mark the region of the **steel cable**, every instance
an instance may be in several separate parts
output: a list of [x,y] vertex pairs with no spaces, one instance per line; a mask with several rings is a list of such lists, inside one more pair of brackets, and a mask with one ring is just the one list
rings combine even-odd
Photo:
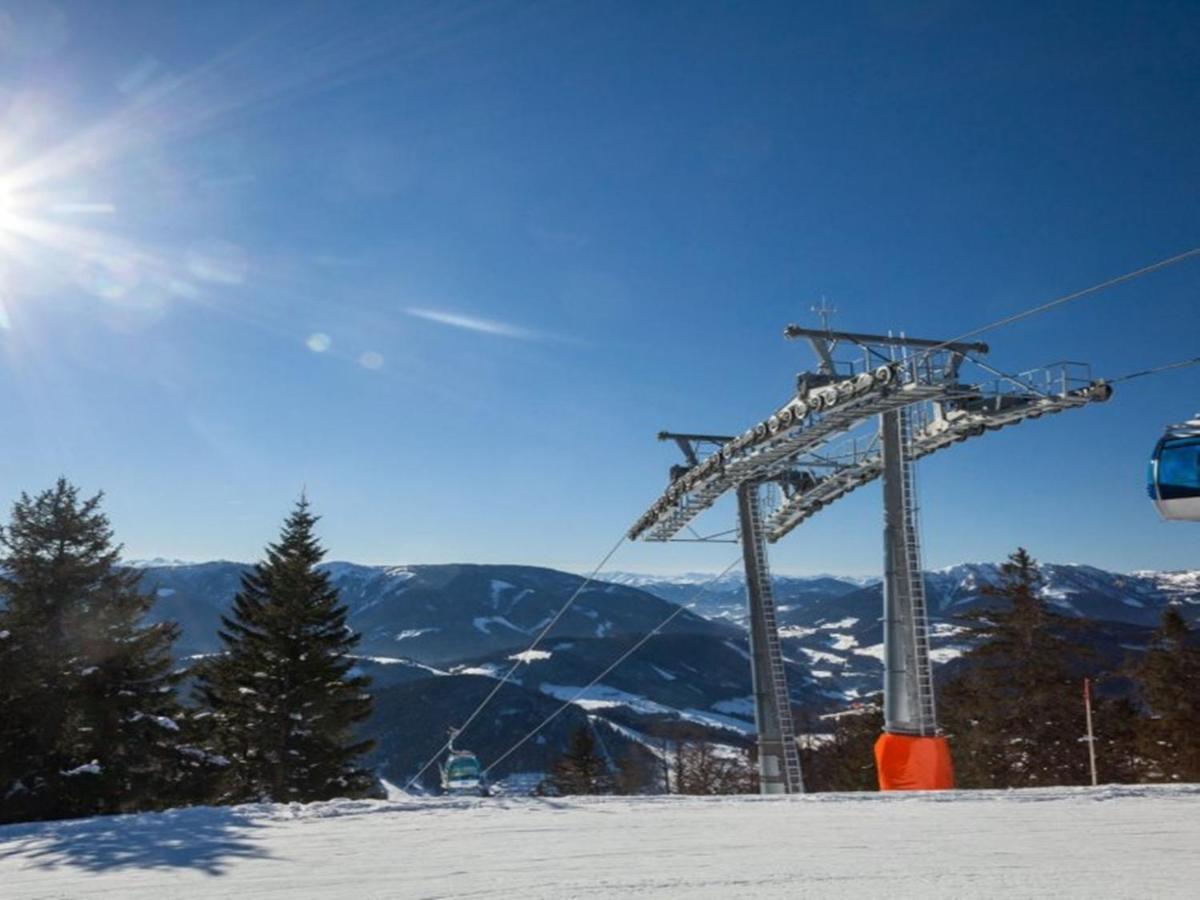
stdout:
[[712,585],[735,567],[742,560],[740,555],[720,572],[707,580],[686,604],[680,605],[649,632],[628,649],[603,671],[561,705],[533,729],[489,765],[484,771],[485,775],[527,742],[593,687],[631,656],[683,612],[690,609],[696,602]]
[[1131,373],[1112,379],[1106,380],[1110,383],[1118,383],[1170,370],[1188,367],[1194,365],[1200,365],[1200,357],[1195,357],[1189,359],[1183,360],[1136,372]]
[[[452,735],[459,734],[466,730],[508,681],[516,669],[529,658],[527,654],[534,650],[588,586],[595,581],[597,576],[628,538],[623,532],[621,537],[581,583],[545,626],[540,631],[526,650],[516,656],[515,661],[461,726],[452,730]],[[453,736],[441,746],[406,784],[405,790],[409,790],[439,757],[449,749],[453,741]]]
[[1168,267],[1200,255],[1200,247],[1196,247],[1076,291],[1069,293],[971,330],[922,351],[916,356],[918,360],[926,358],[935,352],[998,328],[1003,327],[1120,284]]

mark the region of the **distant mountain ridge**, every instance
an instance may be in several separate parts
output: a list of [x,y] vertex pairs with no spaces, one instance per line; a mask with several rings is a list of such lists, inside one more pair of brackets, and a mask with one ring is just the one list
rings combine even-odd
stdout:
[[[397,566],[367,566],[344,562],[331,562],[323,565],[349,609],[348,624],[363,635],[360,650],[364,655],[404,657],[435,665],[526,647],[577,590],[579,595],[554,626],[555,638],[616,636],[649,632],[672,612],[671,602],[637,588],[597,581],[584,586],[583,577],[550,569],[526,566],[457,564]],[[179,621],[182,632],[177,648],[185,655],[215,651],[220,617],[227,611],[248,564],[220,561],[194,564],[143,565],[138,568],[143,588],[157,594],[154,616]],[[678,614],[665,631],[724,637],[737,636],[737,628],[685,611]]]
[[[659,576],[620,572],[603,574],[605,580],[637,587],[677,604],[689,606],[706,617],[733,621],[745,627],[745,580],[742,571],[728,573],[718,578],[710,574],[695,573],[667,576]],[[844,578],[830,575],[800,576],[775,575],[773,579],[777,598],[788,598],[788,602],[849,595],[875,582],[871,579]]]
[[[563,701],[572,699],[629,647],[685,603],[669,627],[578,698],[569,721],[582,722],[576,711],[632,741],[665,725],[702,729],[724,743],[745,741],[753,730],[753,710],[746,634],[744,581],[740,573],[727,575],[698,591],[711,575],[666,576],[608,573],[585,587],[535,652],[515,672],[501,702],[478,721],[480,748],[515,740]],[[378,704],[371,731],[387,735],[373,759],[395,779],[411,773],[429,741],[437,741],[448,723],[470,712],[470,698],[508,669],[584,580],[578,575],[529,566],[488,565],[370,566],[332,561],[324,566],[350,610],[349,625],[363,635],[359,667],[372,677]],[[775,586],[791,692],[801,731],[823,728],[818,716],[879,690],[882,671],[882,587],[877,581],[821,576],[777,576]],[[1089,635],[1105,665],[1118,666],[1124,657],[1144,647],[1166,604],[1179,603],[1190,620],[1200,616],[1200,571],[1113,573],[1090,566],[1043,564],[1044,597],[1063,613],[1098,620]],[[222,561],[199,563],[152,560],[136,565],[144,589],[157,593],[154,616],[180,621],[179,657],[215,652],[220,615],[227,611],[248,564]],[[926,573],[934,665],[942,671],[970,647],[957,615],[993,602],[982,590],[999,579],[998,564],[967,563]],[[539,767],[561,749],[567,730],[558,728],[503,767],[505,772]],[[413,733],[414,745],[399,740],[404,733]]]
[[[371,677],[376,710],[365,729],[380,742],[369,761],[389,778],[405,781],[444,738],[446,726],[463,720],[500,674],[508,670],[571,597],[575,597],[537,651],[529,655],[484,715],[477,718],[464,742],[495,755],[572,697],[626,649],[674,613],[672,623],[542,735],[503,764],[498,775],[526,769],[542,772],[563,748],[572,728],[590,719],[606,725],[604,741],[614,755],[650,723],[673,722],[743,741],[752,726],[751,687],[744,633],[734,624],[707,619],[635,587],[598,581],[587,584],[577,575],[536,567],[496,565],[365,566],[340,561],[324,564],[349,611],[348,625],[361,634],[358,668]],[[232,562],[185,563],[152,561],[136,566],[143,588],[156,594],[153,616],[180,622],[182,633],[175,650],[180,658],[218,651],[217,630],[249,565]],[[830,702],[807,691],[804,668],[791,666],[797,703]]]
[[[1044,563],[1038,566],[1043,580],[1042,596],[1062,614],[1141,625],[1155,625],[1167,603],[1179,603],[1190,620],[1200,616],[1200,570],[1113,572],[1087,565]],[[882,598],[882,587],[879,579],[853,579],[827,575],[773,577],[781,625],[815,625],[842,606],[850,613],[869,613],[862,601]],[[705,614],[744,624],[745,610],[744,576],[740,573],[730,573],[704,586],[713,576],[700,573],[674,576],[660,576],[619,573],[615,579],[636,586],[674,602],[683,602],[705,586],[695,605]],[[1000,563],[964,563],[924,572],[930,615],[937,622],[988,602],[983,590],[1000,582]]]
[[[806,664],[810,679],[823,687],[826,696],[850,699],[878,691],[882,672],[882,584],[859,587],[820,575],[809,579],[787,576],[774,578],[779,621],[786,655],[798,664]],[[1043,580],[1042,595],[1059,613],[1096,622],[1088,636],[1099,656],[1116,666],[1127,655],[1143,649],[1167,604],[1178,604],[1189,621],[1200,621],[1200,571],[1113,573],[1092,566],[1048,563],[1038,566]],[[995,563],[965,563],[924,573],[931,626],[932,658],[937,669],[956,660],[970,647],[960,615],[998,602],[983,592],[1000,581],[1000,565]],[[721,580],[696,607],[708,616],[744,626],[746,617],[744,582],[739,576]],[[681,587],[674,577],[660,583],[645,575],[637,580],[644,589],[668,599],[678,598]]]

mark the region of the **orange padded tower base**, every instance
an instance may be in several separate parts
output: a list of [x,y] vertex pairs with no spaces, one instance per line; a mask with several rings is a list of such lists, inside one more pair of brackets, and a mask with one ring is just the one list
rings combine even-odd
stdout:
[[874,748],[880,791],[905,790],[933,790],[950,789],[954,787],[953,770],[948,741],[942,736],[926,737],[888,733],[884,732],[878,739]]

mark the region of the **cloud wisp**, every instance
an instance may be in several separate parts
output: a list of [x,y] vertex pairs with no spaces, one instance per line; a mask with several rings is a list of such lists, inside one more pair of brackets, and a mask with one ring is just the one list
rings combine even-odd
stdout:
[[436,323],[465,330],[512,339],[531,341],[542,341],[553,340],[552,336],[504,322],[431,309],[409,307],[405,311],[408,315]]

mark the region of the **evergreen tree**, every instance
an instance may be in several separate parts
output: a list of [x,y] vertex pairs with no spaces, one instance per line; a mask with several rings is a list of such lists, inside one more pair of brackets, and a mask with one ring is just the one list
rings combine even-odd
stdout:
[[1086,745],[1079,741],[1086,732],[1081,692],[1087,651],[1071,638],[1077,622],[1051,611],[1040,595],[1041,577],[1035,561],[1021,547],[1000,568],[1000,584],[985,591],[1000,604],[965,617],[978,642],[964,657],[961,673],[943,688],[939,704],[942,720],[952,741],[957,782],[964,787],[1008,787],[1079,784],[1089,782]]
[[229,762],[215,799],[220,803],[264,800],[308,802],[342,796],[363,796],[372,789],[374,778],[356,763],[356,758],[371,749],[373,741],[355,739],[355,727],[369,717],[372,707],[367,678],[350,673],[355,661],[348,655],[360,639],[346,624],[347,611],[326,572],[316,567],[325,554],[313,532],[317,520],[303,496],[286,520],[279,540],[266,548],[266,559],[244,575],[230,615],[222,618],[222,652],[198,671],[199,720],[207,730],[209,749]]
[[607,764],[597,751],[597,744],[590,726],[585,724],[572,733],[567,751],[553,766],[548,782],[558,795],[593,795],[610,793],[611,785]]
[[1101,784],[1125,784],[1136,783],[1142,780],[1146,762],[1138,747],[1144,721],[1139,714],[1137,706],[1127,694],[1118,694],[1113,696],[1094,696],[1093,701],[1093,711],[1098,777]]
[[613,792],[622,795],[638,795],[662,792],[663,788],[659,783],[658,761],[653,754],[641,744],[633,743],[617,762],[617,770],[613,783]]
[[1138,694],[1150,714],[1140,731],[1138,747],[1149,768],[1147,774],[1152,780],[1200,782],[1200,650],[1193,641],[1189,628],[1178,606],[1166,607],[1162,620],[1140,665],[1136,667],[1135,676]]
[[185,800],[192,762],[181,735],[175,687],[181,675],[173,670],[169,651],[178,631],[173,623],[145,623],[154,598],[138,590],[138,573],[118,566],[120,546],[114,544],[110,524],[100,509],[101,493],[81,501],[78,489],[60,478],[54,487],[32,497],[23,493],[13,506],[10,524],[0,532],[0,591],[6,602],[0,616],[0,792],[4,819],[51,818],[151,809]]

